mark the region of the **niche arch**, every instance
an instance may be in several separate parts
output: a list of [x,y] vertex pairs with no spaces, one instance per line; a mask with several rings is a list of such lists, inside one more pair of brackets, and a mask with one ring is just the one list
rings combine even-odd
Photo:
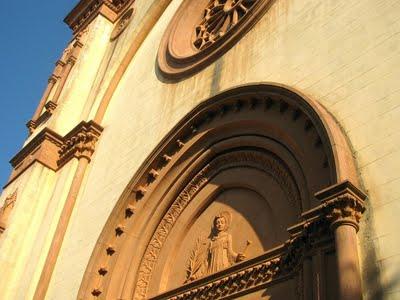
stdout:
[[[94,249],[79,291],[78,299],[219,299],[247,295],[270,286],[273,291],[276,282],[289,282],[297,288],[293,299],[307,299],[307,277],[317,272],[304,265],[305,261],[322,248],[334,259],[336,250],[332,228],[339,217],[331,211],[340,209],[350,201],[356,221],[352,223],[346,219],[356,229],[365,196],[360,190],[355,163],[346,138],[330,114],[319,104],[284,86],[273,84],[253,84],[230,89],[201,103],[176,125],[147,159],[133,178],[113,210]],[[247,203],[250,193],[252,198],[260,197],[261,206],[272,219],[271,232],[260,244],[264,245],[245,260],[215,274],[210,274],[183,285],[178,283],[182,272],[174,277],[176,281],[168,282],[177,258],[185,256],[185,248],[175,243],[187,240],[196,221],[213,209],[212,205],[234,207],[223,195],[238,195],[236,202]],[[239,204],[244,210],[237,209],[237,216],[245,215],[245,209],[260,204]],[[181,260],[178,267],[183,268]]]

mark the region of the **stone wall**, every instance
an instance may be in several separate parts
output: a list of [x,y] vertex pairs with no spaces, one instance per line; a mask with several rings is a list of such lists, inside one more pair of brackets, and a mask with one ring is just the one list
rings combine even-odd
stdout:
[[[400,276],[398,268],[400,261],[400,242],[397,231],[400,208],[400,141],[399,130],[400,106],[398,82],[400,71],[400,2],[393,0],[276,0],[261,20],[231,49],[214,63],[188,79],[173,83],[164,82],[157,73],[156,64],[157,50],[165,28],[182,0],[173,0],[149,34],[131,62],[114,94],[102,124],[105,128],[88,171],[75,208],[47,294],[47,299],[72,299],[76,297],[88,261],[102,229],[120,195],[141,164],[162,139],[187,113],[204,100],[225,90],[240,85],[259,82],[271,82],[288,86],[324,105],[338,121],[348,136],[356,158],[364,188],[369,193],[368,206],[359,235],[359,243],[362,265],[363,287],[366,299],[395,299],[400,297]],[[60,102],[60,109],[50,124],[59,134],[65,134],[81,119],[92,119],[112,76],[135,37],[135,28],[142,21],[153,2],[146,0],[136,0],[136,10],[133,21],[119,38],[111,44],[107,37],[113,27],[108,21],[99,19],[94,22],[82,67],[73,71]],[[23,298],[31,295],[38,275],[33,271],[36,261],[26,259],[23,265],[13,269],[14,284],[6,286],[9,294]],[[48,233],[43,229],[47,224],[34,224],[39,238],[48,240]],[[43,261],[46,254],[31,246],[39,261]],[[23,268],[30,270],[37,275],[22,275]],[[11,262],[13,258],[5,257],[1,251],[3,261]],[[16,207],[18,216],[25,209]],[[32,176],[29,170],[21,179]],[[30,282],[30,288],[25,290],[26,282]]]

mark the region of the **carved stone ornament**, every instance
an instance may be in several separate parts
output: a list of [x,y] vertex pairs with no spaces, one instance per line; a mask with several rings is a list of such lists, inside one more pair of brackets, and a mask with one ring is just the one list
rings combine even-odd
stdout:
[[330,221],[332,230],[341,225],[349,225],[353,227],[358,231],[361,217],[365,210],[365,206],[364,202],[367,196],[349,182],[345,181],[326,190],[320,192],[316,194],[316,197],[322,201],[327,219]]
[[167,299],[171,300],[186,299],[184,300],[207,299],[234,299],[249,292],[265,288],[279,282],[301,275],[301,267],[304,259],[316,250],[332,244],[333,240],[333,236],[328,223],[324,214],[323,204],[307,213],[308,218],[288,229],[290,233],[290,238],[283,244],[253,259],[242,262],[236,266],[221,271],[213,275],[198,279],[179,287],[156,296],[149,299],[156,300]]
[[269,6],[271,0],[201,0],[195,1],[189,0],[185,0],[179,8],[169,25],[162,39],[158,55],[158,66],[163,76],[169,79],[180,79],[198,71],[219,57],[236,43],[262,16]]
[[196,28],[196,38],[194,42],[194,45],[197,49],[202,50],[216,42],[220,38],[226,34],[236,26],[239,22],[250,10],[258,0],[211,0],[204,12],[204,15],[200,23]]
[[17,191],[15,191],[15,192],[8,196],[5,200],[2,207],[0,209],[0,234],[4,232],[7,226],[9,216],[11,212],[15,205],[15,203],[17,199]]
[[[322,106],[281,86],[258,84],[232,89],[205,101],[190,113],[169,133],[134,176],[118,202],[97,243],[80,288],[79,299],[88,299],[93,296],[92,291],[97,290],[103,292],[98,298],[163,299],[235,299],[247,295],[262,294],[266,288],[270,291],[284,283],[290,289],[291,299],[310,299],[309,291],[322,299],[328,290],[334,294],[338,289],[335,282],[315,280],[319,274],[334,274],[339,270],[336,265],[336,235],[344,232],[342,227],[334,228],[333,205],[349,203],[352,208],[363,207],[337,196],[351,195],[362,201],[365,197],[349,184],[336,184],[347,180],[360,187],[352,153],[340,128]],[[227,261],[214,273],[208,272],[212,260],[199,249],[205,243],[203,251],[210,253],[211,236],[207,236],[208,229],[219,211],[230,211],[234,217],[227,232],[233,241],[232,252],[243,253],[247,244],[246,230],[240,231],[243,218],[228,206],[211,206],[215,191],[222,201],[231,201],[231,195],[223,187],[230,187],[230,174],[236,174],[235,183],[247,184],[248,177],[241,180],[236,168],[247,168],[271,179],[271,183],[279,189],[283,201],[274,201],[275,205],[285,203],[280,212],[291,211],[282,227],[282,237],[258,249],[256,237],[251,236],[253,242],[244,261]],[[193,20],[189,45],[194,48],[195,30],[209,1],[184,1],[181,8],[189,5],[199,13],[199,18]],[[238,29],[233,29],[213,44],[197,53],[207,53],[229,35],[233,35]],[[330,260],[319,270],[309,269],[317,254],[317,259]],[[260,188],[269,190],[260,176]],[[116,235],[116,229],[122,227],[124,231],[121,235]],[[98,272],[102,268],[108,269],[105,276]],[[263,1],[254,3],[252,13]],[[120,289],[116,289],[120,282],[127,283]],[[345,225],[345,229],[355,234],[354,230]],[[274,295],[273,299],[290,299]],[[207,233],[197,241],[202,232]],[[251,17],[251,13],[239,23]],[[314,194],[325,187],[330,188]],[[243,194],[244,201],[248,194]]]
[[[144,255],[139,269],[135,292],[134,299],[145,299],[152,274],[162,248],[170,232],[181,214],[198,192],[222,169],[228,168],[237,164],[242,164],[258,166],[270,174],[287,194],[287,198],[298,208],[300,201],[295,184],[284,166],[274,159],[265,155],[251,151],[240,151],[226,154],[217,158],[204,167],[191,181],[183,191],[179,195],[167,212],[161,221],[152,237]],[[198,262],[205,265],[201,268],[210,267],[207,271],[200,272],[193,269],[188,279],[190,281],[202,276],[209,274],[214,273],[221,268],[227,267],[229,263],[219,265],[215,263],[206,262],[198,257]],[[244,260],[243,254],[236,256],[236,261]],[[225,220],[231,219],[224,212]],[[226,236],[226,240],[230,239]]]
[[[90,158],[94,151],[96,143],[103,129],[102,127],[93,121],[86,122],[82,121],[66,135],[63,137],[46,127],[42,130],[18,153],[10,161],[14,169],[6,186],[16,179],[21,174],[34,162],[38,162],[52,170],[56,171],[71,159],[75,157],[78,158],[83,157]],[[50,112],[55,106],[50,101],[46,107]]]
[[61,147],[59,151],[60,156],[59,165],[62,165],[72,157],[80,158],[85,156],[89,161],[95,149],[95,146],[102,131],[102,128],[93,122],[85,123],[87,122],[81,122],[75,129],[65,136],[65,141]]
[[110,37],[111,42],[112,41],[119,37],[122,32],[127,28],[132,19],[134,13],[134,9],[132,8],[131,8],[125,12],[117,22],[115,25]]
[[191,252],[188,264],[186,283],[195,280],[204,276],[212,274],[229,267],[233,265],[234,263],[242,261],[246,258],[245,253],[251,242],[247,241],[246,247],[242,253],[235,252],[232,247],[232,238],[231,234],[227,232],[233,217],[228,211],[224,211],[215,216],[211,232],[208,238],[200,238],[198,239],[194,248]]

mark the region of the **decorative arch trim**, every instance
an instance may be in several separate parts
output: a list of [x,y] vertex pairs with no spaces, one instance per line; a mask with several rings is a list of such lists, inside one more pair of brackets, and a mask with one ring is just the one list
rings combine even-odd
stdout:
[[[335,218],[335,224],[357,224],[364,209],[363,203],[365,196],[359,189],[356,167],[347,139],[334,119],[322,105],[282,85],[258,83],[239,87],[225,91],[201,103],[176,125],[146,160],[131,181],[112,212],[93,252],[80,289],[79,298],[86,299],[93,296],[99,298],[134,298],[136,284],[140,278],[140,269],[152,237],[179,195],[195,176],[218,155],[239,147],[233,138],[250,134],[261,139],[265,150],[275,152],[284,159],[297,186],[306,186],[300,194],[302,212],[299,216],[299,224],[289,229],[290,237],[286,244],[277,248],[282,249],[280,261],[285,262],[281,267],[286,269],[294,248],[287,246],[296,240],[296,251],[306,251],[309,247],[310,228],[317,228],[322,224],[330,224]],[[338,204],[340,213],[349,207],[356,213],[345,222],[338,221],[338,213],[331,213]],[[248,288],[261,288],[274,280],[264,280],[264,284],[253,286]],[[265,254],[264,263],[272,266],[271,257]],[[225,148],[218,146],[221,141],[230,141]],[[317,172],[322,179],[313,179],[312,172]],[[325,191],[316,198],[314,194],[328,187]],[[174,298],[178,295],[182,291],[175,291]],[[141,299],[145,296],[135,296],[135,299]],[[249,263],[243,262],[242,268]],[[136,254],[132,258],[133,248]],[[289,273],[297,269],[293,267]]]

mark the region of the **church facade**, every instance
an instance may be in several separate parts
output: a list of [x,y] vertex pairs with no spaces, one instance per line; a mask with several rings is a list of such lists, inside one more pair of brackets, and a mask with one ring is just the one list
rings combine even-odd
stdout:
[[398,86],[400,75],[400,2],[392,0],[101,0],[81,0],[64,19],[74,34],[56,63],[37,109],[27,124],[29,135],[21,149],[11,160],[13,170],[0,198],[0,299],[344,299],[400,299],[400,241],[398,232],[400,207],[400,93]]

